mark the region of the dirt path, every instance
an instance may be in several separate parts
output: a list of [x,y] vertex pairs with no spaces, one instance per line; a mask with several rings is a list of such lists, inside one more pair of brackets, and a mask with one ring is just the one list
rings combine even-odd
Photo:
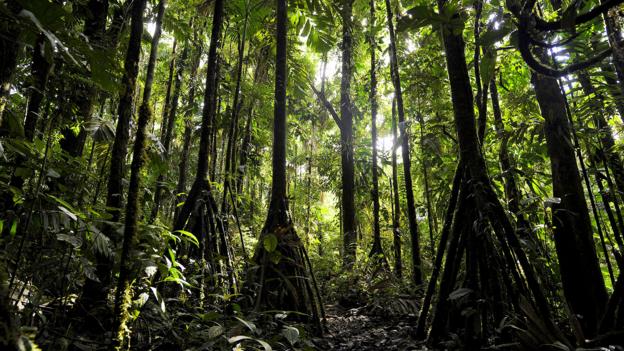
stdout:
[[378,308],[367,307],[347,309],[337,305],[327,305],[326,310],[328,332],[323,339],[314,340],[320,350],[350,351],[379,350],[413,350],[427,350],[411,337],[415,332],[416,315],[409,315],[400,317],[384,316]]

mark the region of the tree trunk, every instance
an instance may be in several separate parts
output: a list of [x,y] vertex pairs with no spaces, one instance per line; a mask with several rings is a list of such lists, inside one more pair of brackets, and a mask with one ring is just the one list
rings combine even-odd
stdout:
[[215,94],[217,78],[217,67],[218,55],[217,51],[221,38],[221,33],[224,17],[223,0],[215,0],[213,20],[209,51],[208,55],[206,85],[204,93],[204,100],[200,133],[200,143],[198,153],[198,161],[195,181],[182,208],[174,226],[174,230],[183,229],[192,211],[195,207],[195,203],[199,198],[200,194],[203,190],[207,189],[210,195],[210,184],[208,181],[209,140],[214,124],[216,109],[216,103]]
[[340,105],[341,123],[340,127],[341,147],[342,203],[343,243],[343,266],[348,268],[354,264],[356,259],[357,235],[355,207],[355,186],[354,163],[353,140],[353,124],[351,100],[351,81],[353,73],[353,63],[352,10],[353,0],[342,0],[341,16],[343,24],[342,35],[342,71],[340,95]]
[[[111,164],[108,182],[107,205],[112,216],[111,221],[116,222],[120,220],[120,211],[122,204],[122,191],[123,167],[125,163],[129,133],[129,125],[134,94],[136,88],[141,45],[141,39],[143,31],[143,15],[146,0],[138,0],[132,8],[131,32],[124,65],[123,88],[118,107],[118,120],[115,139],[111,153]],[[100,282],[89,279],[86,280],[81,299],[81,306],[88,312],[94,305],[105,301],[107,293],[106,289],[110,283],[113,264],[110,258],[104,255],[97,255],[96,274]],[[120,242],[114,227],[107,224],[104,228],[104,233],[115,243]]]
[[392,219],[393,235],[394,257],[394,262],[395,274],[400,280],[402,277],[402,261],[401,230],[400,221],[401,213],[399,195],[398,178],[397,155],[398,137],[396,115],[396,99],[393,99],[392,104],[392,132],[393,136],[392,151],[392,177],[391,182],[392,188],[393,214]]
[[[132,160],[130,180],[128,188],[128,198],[125,215],[123,243],[120,259],[120,269],[115,298],[113,334],[115,347],[120,350],[123,348],[124,341],[127,330],[126,323],[128,316],[129,300],[131,294],[130,283],[132,279],[132,265],[130,253],[133,248],[136,235],[139,216],[138,198],[140,193],[141,169],[145,161],[144,154],[146,146],[146,130],[152,115],[150,103],[155,67],[158,53],[158,45],[161,34],[162,22],[166,5],[166,0],[160,0],[157,9],[156,29],[152,39],[143,95],[143,99],[140,108]],[[140,0],[133,6],[137,7],[133,11],[141,10],[140,14],[133,13],[133,28],[135,24],[135,18],[141,27],[141,31],[137,31],[142,37],[143,21],[143,11],[145,7],[146,0]]]
[[169,72],[167,81],[166,90],[163,109],[162,113],[160,134],[160,139],[163,144],[168,132],[169,120],[171,105],[171,94],[172,88],[174,84],[174,76],[175,72],[176,62],[177,39],[174,39],[172,51],[172,57],[169,63]]
[[370,0],[370,31],[369,36],[371,56],[370,57],[370,92],[369,97],[371,109],[371,128],[372,150],[372,177],[373,187],[372,191],[373,209],[373,244],[369,256],[372,257],[379,255],[383,255],[383,250],[381,244],[379,216],[380,207],[379,200],[379,193],[377,156],[377,109],[378,109],[376,96],[377,92],[376,61],[376,52],[375,23],[375,5],[374,0]]
[[[180,97],[183,74],[185,67],[189,49],[189,45],[186,44],[181,55],[175,75],[175,79],[174,88],[169,111],[166,119],[167,123],[166,131],[163,139],[164,157],[167,162],[170,156],[170,145],[174,134],[174,130],[177,113],[179,97]],[[151,213],[150,220],[153,223],[157,217],[162,199],[162,193],[165,188],[164,184],[165,178],[165,174],[160,174],[157,180],[157,184],[154,195],[154,202]]]
[[567,117],[564,99],[556,79],[532,73],[532,79],[541,113],[545,120],[545,130],[548,152],[551,162],[553,189],[553,196],[562,200],[553,206],[554,240],[558,257],[564,294],[572,312],[581,316],[581,324],[587,338],[595,335],[597,326],[606,305],[607,294],[594,244],[590,218],[585,199],[574,152],[571,141],[570,125]]
[[[124,65],[125,70],[122,80],[122,92],[120,96],[117,113],[118,117],[115,138],[111,154],[111,167],[109,172],[107,197],[106,206],[111,209],[111,221],[115,222],[119,220],[123,199],[123,188],[124,168],[126,161],[127,149],[129,140],[130,122],[132,115],[132,106],[137,83],[139,60],[141,45],[143,9],[137,10],[142,5],[133,5],[132,12],[132,18],[130,38]],[[144,2],[140,0],[137,4]]]
[[320,331],[321,303],[316,286],[312,286],[314,279],[307,253],[295,231],[288,208],[286,176],[287,126],[286,120],[287,114],[286,94],[287,86],[287,0],[277,0],[277,37],[273,134],[272,169],[272,182],[271,197],[266,221],[253,260],[260,264],[259,272],[254,272],[251,282],[257,282],[257,291],[256,309],[263,308],[271,309],[280,308],[306,313]]
[[36,128],[40,113],[41,107],[41,103],[45,94],[48,77],[50,73],[51,67],[45,56],[46,48],[46,39],[44,35],[40,34],[33,50],[33,58],[31,66],[32,83],[31,92],[26,114],[26,118],[24,126],[25,136],[28,141],[33,141],[36,133]]
[[504,181],[504,190],[508,205],[509,210],[515,214],[520,234],[526,233],[525,230],[531,229],[524,216],[520,211],[520,193],[515,178],[515,171],[513,167],[511,158],[508,151],[509,134],[505,131],[500,107],[498,91],[496,84],[495,79],[492,79],[489,84],[494,118],[494,126],[496,130],[497,136],[500,141],[499,160],[502,173],[502,177]]
[[390,48],[389,52],[391,65],[391,74],[395,92],[395,96],[397,104],[398,119],[400,134],[406,194],[407,204],[407,211],[410,233],[412,257],[412,280],[414,284],[421,285],[423,281],[420,252],[418,228],[411,173],[411,164],[409,138],[406,125],[404,107],[397,55],[396,43],[396,39],[393,22],[393,17],[390,0],[386,0],[386,7],[388,27],[390,36]]
[[[194,44],[194,46],[197,47],[195,55],[193,59],[189,79],[189,86],[190,86],[188,94],[187,109],[185,115],[185,126],[183,140],[183,144],[181,152],[179,167],[179,177],[176,189],[177,203],[183,202],[186,196],[182,195],[186,190],[187,176],[188,160],[193,132],[194,127],[193,123],[193,119],[195,108],[195,94],[197,81],[196,76],[202,54],[202,46]],[[179,214],[179,207],[176,206],[174,221],[175,223]]]

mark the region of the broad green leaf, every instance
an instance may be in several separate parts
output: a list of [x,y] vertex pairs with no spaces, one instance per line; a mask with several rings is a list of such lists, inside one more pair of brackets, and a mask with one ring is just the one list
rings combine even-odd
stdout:
[[221,325],[216,325],[211,327],[210,327],[208,331],[208,335],[210,339],[213,339],[223,334],[225,330]]
[[281,332],[282,335],[288,340],[291,345],[294,345],[299,339],[300,332],[297,328],[289,326],[284,326],[284,327]]
[[277,247],[278,241],[277,237],[273,234],[272,233],[266,235],[263,240],[263,245],[266,251],[270,253],[274,251]]
[[177,233],[179,233],[185,238],[196,246],[199,247],[199,242],[195,235],[193,233],[183,230],[178,230],[174,232]]

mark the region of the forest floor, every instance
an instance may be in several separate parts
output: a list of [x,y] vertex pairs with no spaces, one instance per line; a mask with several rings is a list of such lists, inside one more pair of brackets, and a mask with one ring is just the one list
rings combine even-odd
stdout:
[[326,318],[328,331],[323,338],[313,340],[319,350],[349,351],[356,350],[426,350],[427,348],[411,337],[415,334],[416,315],[400,316],[390,316],[381,312],[381,308],[374,306],[367,306],[349,309],[338,305],[327,305],[326,310]]

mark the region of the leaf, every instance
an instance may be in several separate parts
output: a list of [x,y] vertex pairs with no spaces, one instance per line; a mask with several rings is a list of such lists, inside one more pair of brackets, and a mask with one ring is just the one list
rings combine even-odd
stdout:
[[421,6],[415,6],[409,9],[406,14],[399,19],[397,23],[397,31],[402,31],[410,29],[416,29],[427,26],[440,24],[445,22],[444,17],[439,14],[435,12],[431,6],[419,5]]
[[221,325],[216,325],[211,327],[210,327],[208,331],[208,335],[210,339],[213,339],[223,334],[225,330]]
[[77,216],[69,210],[63,206],[58,206],[59,209],[65,214],[73,220],[75,221],[77,220]]
[[76,249],[79,248],[82,244],[82,239],[78,237],[72,235],[64,234],[57,234],[56,239],[57,237],[57,240],[69,243],[72,247]]
[[196,246],[199,247],[199,242],[197,238],[193,233],[183,230],[177,230],[173,233],[180,233],[185,238]]
[[247,321],[244,320],[238,317],[235,317],[235,319],[236,319],[246,326],[252,333],[256,333],[257,329],[254,323]]
[[47,176],[53,178],[60,178],[61,175],[55,170],[50,168],[47,172]]
[[511,21],[504,20],[498,28],[496,29],[493,28],[486,31],[479,36],[479,44],[483,47],[487,47],[491,46],[497,42],[501,41],[502,39],[513,31],[514,27]]
[[294,327],[288,326],[284,326],[284,327],[281,332],[282,335],[288,340],[291,345],[293,345],[298,341],[299,337],[300,334],[298,329]]
[[484,86],[488,85],[494,74],[496,65],[497,54],[497,50],[486,50],[481,60],[480,65],[480,73],[482,82]]
[[272,351],[272,347],[266,342],[265,341],[246,336],[242,335],[238,335],[240,336],[235,336],[228,339],[229,344],[230,343],[235,343],[244,340],[252,340],[257,342],[263,347],[265,351]]
[[473,290],[471,289],[465,288],[461,288],[454,291],[449,294],[449,300],[456,300],[465,296],[473,292]]
[[277,247],[278,241],[277,237],[273,234],[272,233],[266,235],[263,240],[263,245],[266,251],[270,253],[274,251]]
[[561,198],[557,197],[549,197],[544,200],[544,206],[547,207],[552,207],[553,205],[560,204],[561,202]]

